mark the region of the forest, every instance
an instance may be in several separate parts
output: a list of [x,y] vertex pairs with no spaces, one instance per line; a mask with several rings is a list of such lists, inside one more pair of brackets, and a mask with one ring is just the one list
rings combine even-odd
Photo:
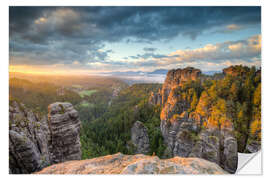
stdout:
[[[119,152],[126,154],[134,154],[134,148],[131,141],[131,128],[135,121],[140,121],[144,124],[148,131],[150,147],[149,155],[155,154],[161,158],[164,157],[165,146],[160,127],[160,120],[161,106],[149,104],[148,100],[151,92],[157,92],[162,88],[162,84],[138,84],[128,85],[120,80],[113,79],[105,81],[105,85],[89,86],[95,82],[88,83],[84,78],[84,83],[74,82],[72,84],[64,83],[64,86],[59,86],[51,81],[43,82],[32,81],[16,77],[10,77],[10,100],[16,100],[23,103],[37,113],[46,114],[48,104],[58,101],[71,102],[79,113],[82,125],[80,137],[82,148],[82,159],[86,159]],[[212,124],[222,124],[222,121],[230,120],[233,124],[235,131],[235,135],[237,139],[239,152],[244,152],[247,144],[254,141],[261,142],[261,73],[254,67],[238,66],[234,66],[234,71],[238,74],[226,75],[220,73],[213,76],[202,76],[205,78],[194,81],[187,81],[179,90],[178,96],[190,102],[188,112],[197,112],[208,119]],[[93,92],[81,97],[79,92],[89,90]],[[76,84],[80,86],[73,86]]]

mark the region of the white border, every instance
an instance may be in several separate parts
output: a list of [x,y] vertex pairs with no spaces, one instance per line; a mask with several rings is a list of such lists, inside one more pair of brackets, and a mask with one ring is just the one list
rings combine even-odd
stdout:
[[[266,178],[270,173],[270,165],[266,165],[264,162],[270,159],[269,150],[269,141],[270,125],[270,118],[269,114],[270,102],[270,83],[268,83],[270,76],[270,58],[269,54],[270,50],[270,32],[269,21],[270,13],[269,0],[14,0],[4,1],[2,0],[0,8],[1,28],[0,27],[1,42],[1,49],[0,72],[1,73],[0,80],[0,103],[1,141],[0,156],[1,154],[0,170],[3,179],[8,178],[25,178],[29,179],[34,178],[45,179],[62,177],[67,179],[82,178],[97,178],[102,179],[107,177],[116,179],[127,178],[133,179],[142,178],[152,178],[165,180],[163,178],[182,178],[189,179],[205,177],[210,179],[212,178],[216,179],[217,176],[196,176],[192,175],[186,176],[142,176],[109,176],[105,175],[99,176],[94,175],[88,176],[40,176],[30,175],[8,176],[8,108],[8,51],[8,6],[87,6],[147,6],[151,5],[158,6],[256,6],[262,6],[262,37],[263,41],[262,50],[262,63],[263,87],[262,91],[263,95],[262,103],[263,107],[262,111],[263,149],[263,164],[263,176],[230,176],[229,178],[246,178],[244,179],[253,178]],[[218,176],[218,178],[227,178],[229,176]]]
[[61,5],[59,6],[67,5],[80,6],[85,6],[89,5],[94,6],[98,5],[98,6],[102,5],[103,6],[139,6],[137,5],[144,6],[154,6],[152,5],[159,6],[179,6],[177,5],[184,6],[207,6],[211,5],[226,6],[251,6],[260,5],[262,1],[258,0],[24,0],[26,1],[20,0],[13,0],[9,2],[9,5],[36,5],[40,6],[44,5],[55,6]]

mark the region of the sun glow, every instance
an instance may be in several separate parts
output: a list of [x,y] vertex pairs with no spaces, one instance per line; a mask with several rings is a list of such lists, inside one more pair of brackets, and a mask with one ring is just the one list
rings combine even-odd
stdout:
[[15,72],[20,73],[30,74],[43,75],[81,75],[85,74],[84,75],[88,74],[91,75],[96,75],[101,74],[106,71],[102,71],[86,70],[67,68],[57,68],[50,66],[43,67],[39,67],[23,65],[9,65],[9,72],[11,73]]
[[15,65],[10,65],[9,68],[9,72],[16,72],[30,74],[64,74],[64,71],[61,71],[63,72],[56,70],[58,71],[53,71],[49,69],[40,68],[36,67],[26,66],[22,65],[18,65],[14,66]]

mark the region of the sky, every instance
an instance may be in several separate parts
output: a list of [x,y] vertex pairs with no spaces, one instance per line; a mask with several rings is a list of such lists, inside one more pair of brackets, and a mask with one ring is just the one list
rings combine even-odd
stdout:
[[9,7],[9,63],[11,72],[42,73],[83,73],[98,74],[114,72],[137,71],[151,72],[157,69],[172,69],[190,66],[206,71],[218,71],[226,67],[239,64],[260,67],[261,63],[261,7],[255,7],[131,7],[100,7]]

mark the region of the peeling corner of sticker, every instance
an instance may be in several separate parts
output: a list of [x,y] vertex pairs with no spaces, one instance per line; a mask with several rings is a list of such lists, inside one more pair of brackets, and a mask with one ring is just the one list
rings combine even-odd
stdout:
[[261,150],[255,153],[245,154],[247,153],[238,153],[238,166],[237,170],[235,174],[248,175],[262,175],[262,167]]

